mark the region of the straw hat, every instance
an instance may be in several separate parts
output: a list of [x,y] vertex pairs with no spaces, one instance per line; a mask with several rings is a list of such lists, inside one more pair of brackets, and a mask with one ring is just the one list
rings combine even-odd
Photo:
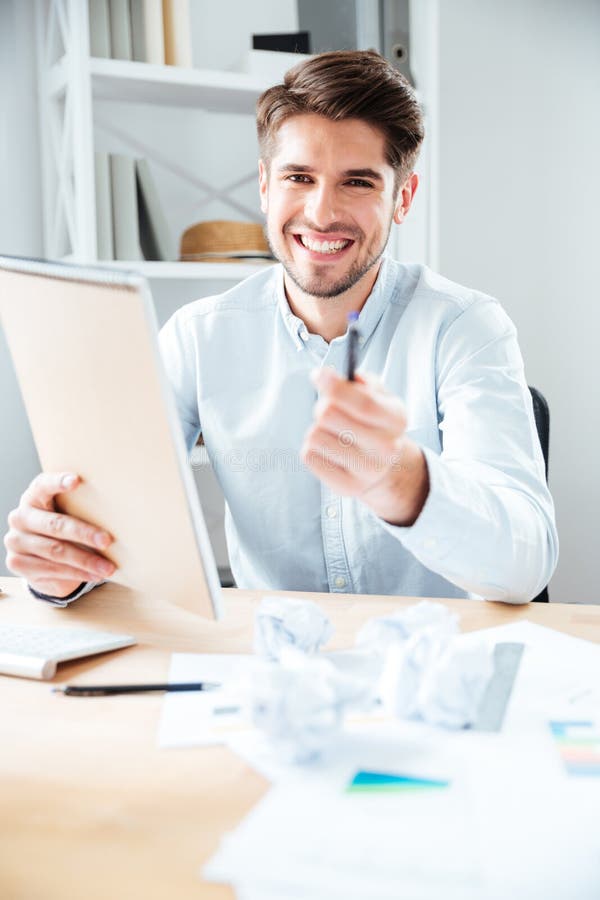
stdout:
[[217,220],[198,223],[186,229],[181,238],[180,261],[228,261],[254,257],[271,258],[270,250],[264,235],[263,227],[260,223]]

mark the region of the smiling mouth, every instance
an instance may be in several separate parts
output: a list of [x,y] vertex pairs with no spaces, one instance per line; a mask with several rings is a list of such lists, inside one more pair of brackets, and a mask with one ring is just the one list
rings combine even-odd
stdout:
[[321,254],[325,256],[332,256],[340,253],[353,243],[355,242],[350,239],[345,239],[330,241],[316,241],[309,238],[305,235],[295,234],[294,236],[297,243],[304,248],[312,252]]

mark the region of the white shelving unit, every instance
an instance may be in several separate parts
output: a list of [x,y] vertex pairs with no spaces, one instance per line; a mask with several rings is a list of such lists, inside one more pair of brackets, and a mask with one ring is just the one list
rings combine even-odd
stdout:
[[[191,69],[90,57],[88,0],[36,0],[37,48],[43,167],[45,253],[48,257],[87,263],[97,263],[94,175],[94,101],[101,100],[151,104],[155,106],[174,106],[227,114],[252,114],[257,98],[269,84],[258,77],[241,73]],[[264,267],[264,262],[250,263],[104,262],[100,265],[140,271],[151,279],[240,280]]]

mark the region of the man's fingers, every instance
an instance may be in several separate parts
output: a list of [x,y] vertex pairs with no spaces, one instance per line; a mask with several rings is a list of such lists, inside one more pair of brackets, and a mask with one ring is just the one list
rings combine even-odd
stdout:
[[310,457],[310,466],[315,470],[313,463],[317,458],[320,464],[319,469],[340,469],[348,473],[353,480],[356,488],[363,488],[385,468],[392,466],[396,461],[396,455],[392,453],[381,453],[377,451],[366,452],[350,443],[344,444],[342,436],[337,437],[315,425],[308,433],[302,451],[302,456],[307,462]]
[[405,429],[406,421],[404,406],[401,400],[371,380],[367,382],[366,377],[352,382],[342,378],[332,370],[322,369],[315,383],[321,392],[316,405],[315,415],[325,415],[327,411],[336,409],[370,425],[383,428],[389,428],[392,422],[396,422],[400,433]]
[[406,418],[403,403],[397,397],[381,392],[374,393],[370,387],[349,382],[318,401],[316,412],[324,415],[328,410],[338,410],[370,426],[385,429],[392,428],[402,434],[406,426]]
[[73,567],[51,562],[48,560],[25,554],[8,553],[6,558],[8,567],[14,574],[23,576],[30,582],[48,580],[74,582],[81,583],[87,581],[98,580],[98,576],[91,575],[89,572]]
[[310,468],[314,475],[323,481],[336,493],[340,495],[350,495],[356,492],[356,481],[353,474],[344,468],[336,465],[321,452],[310,448],[306,448],[302,450],[301,456],[306,465]]
[[44,510],[31,507],[17,509],[10,517],[10,525],[17,530],[33,533],[91,547],[95,549],[106,549],[112,542],[112,537],[105,531],[71,516],[59,513],[53,510]]
[[6,565],[15,574],[24,576],[31,584],[48,585],[60,595],[58,584],[65,584],[62,594],[68,593],[71,585],[87,581],[100,581],[110,577],[117,567],[98,552],[107,549],[113,541],[112,536],[101,528],[57,511],[55,507],[55,496],[75,489],[82,481],[76,474],[68,473],[43,473],[35,478],[22,496],[18,508],[8,513],[9,530],[4,539],[7,552]]
[[44,509],[53,509],[55,495],[73,490],[81,483],[81,479],[75,473],[40,473],[31,483],[23,495],[22,500],[26,503]]
[[[34,557],[60,566],[61,570],[66,568],[71,574],[73,570],[78,570],[79,576],[88,580],[95,580],[108,578],[116,571],[113,563],[97,554],[91,553],[71,543],[57,539],[47,538],[37,534],[22,533],[17,531],[11,531],[6,535],[4,542],[8,553],[18,556]],[[56,573],[52,570],[51,577]],[[69,578],[74,577],[69,573]]]
[[349,446],[356,446],[367,451],[389,452],[403,439],[402,423],[398,420],[390,419],[385,428],[363,423],[337,408],[331,408],[321,415],[317,415],[317,426],[333,435],[342,447]]

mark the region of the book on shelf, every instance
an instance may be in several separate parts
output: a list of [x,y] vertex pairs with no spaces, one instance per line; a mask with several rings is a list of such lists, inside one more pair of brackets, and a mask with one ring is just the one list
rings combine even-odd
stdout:
[[113,223],[110,162],[109,154],[104,152],[95,152],[94,157],[96,212],[97,254],[98,260],[114,260]]
[[111,189],[113,218],[114,259],[119,260],[138,260],[142,259],[140,244],[139,221],[135,160],[131,157],[119,154],[110,154]]
[[111,58],[111,40],[110,27],[109,0],[89,0],[89,21],[90,43],[90,54],[94,57]]
[[150,63],[157,65],[165,64],[187,67],[192,67],[191,23],[190,0],[88,0],[89,10],[90,52],[92,56]]
[[162,0],[164,26],[165,60],[166,64],[185,67],[192,67],[191,26],[190,5],[189,0]]
[[131,20],[133,60],[159,65],[164,65],[165,59],[164,30],[162,4],[161,0],[131,0]]
[[140,243],[143,257],[147,260],[172,261],[176,259],[176,252],[173,237],[164,214],[156,186],[148,161],[142,158],[135,161],[137,178]]
[[110,27],[112,54],[112,58],[124,60],[132,60],[132,41],[131,26],[130,5],[129,0],[109,0]]

